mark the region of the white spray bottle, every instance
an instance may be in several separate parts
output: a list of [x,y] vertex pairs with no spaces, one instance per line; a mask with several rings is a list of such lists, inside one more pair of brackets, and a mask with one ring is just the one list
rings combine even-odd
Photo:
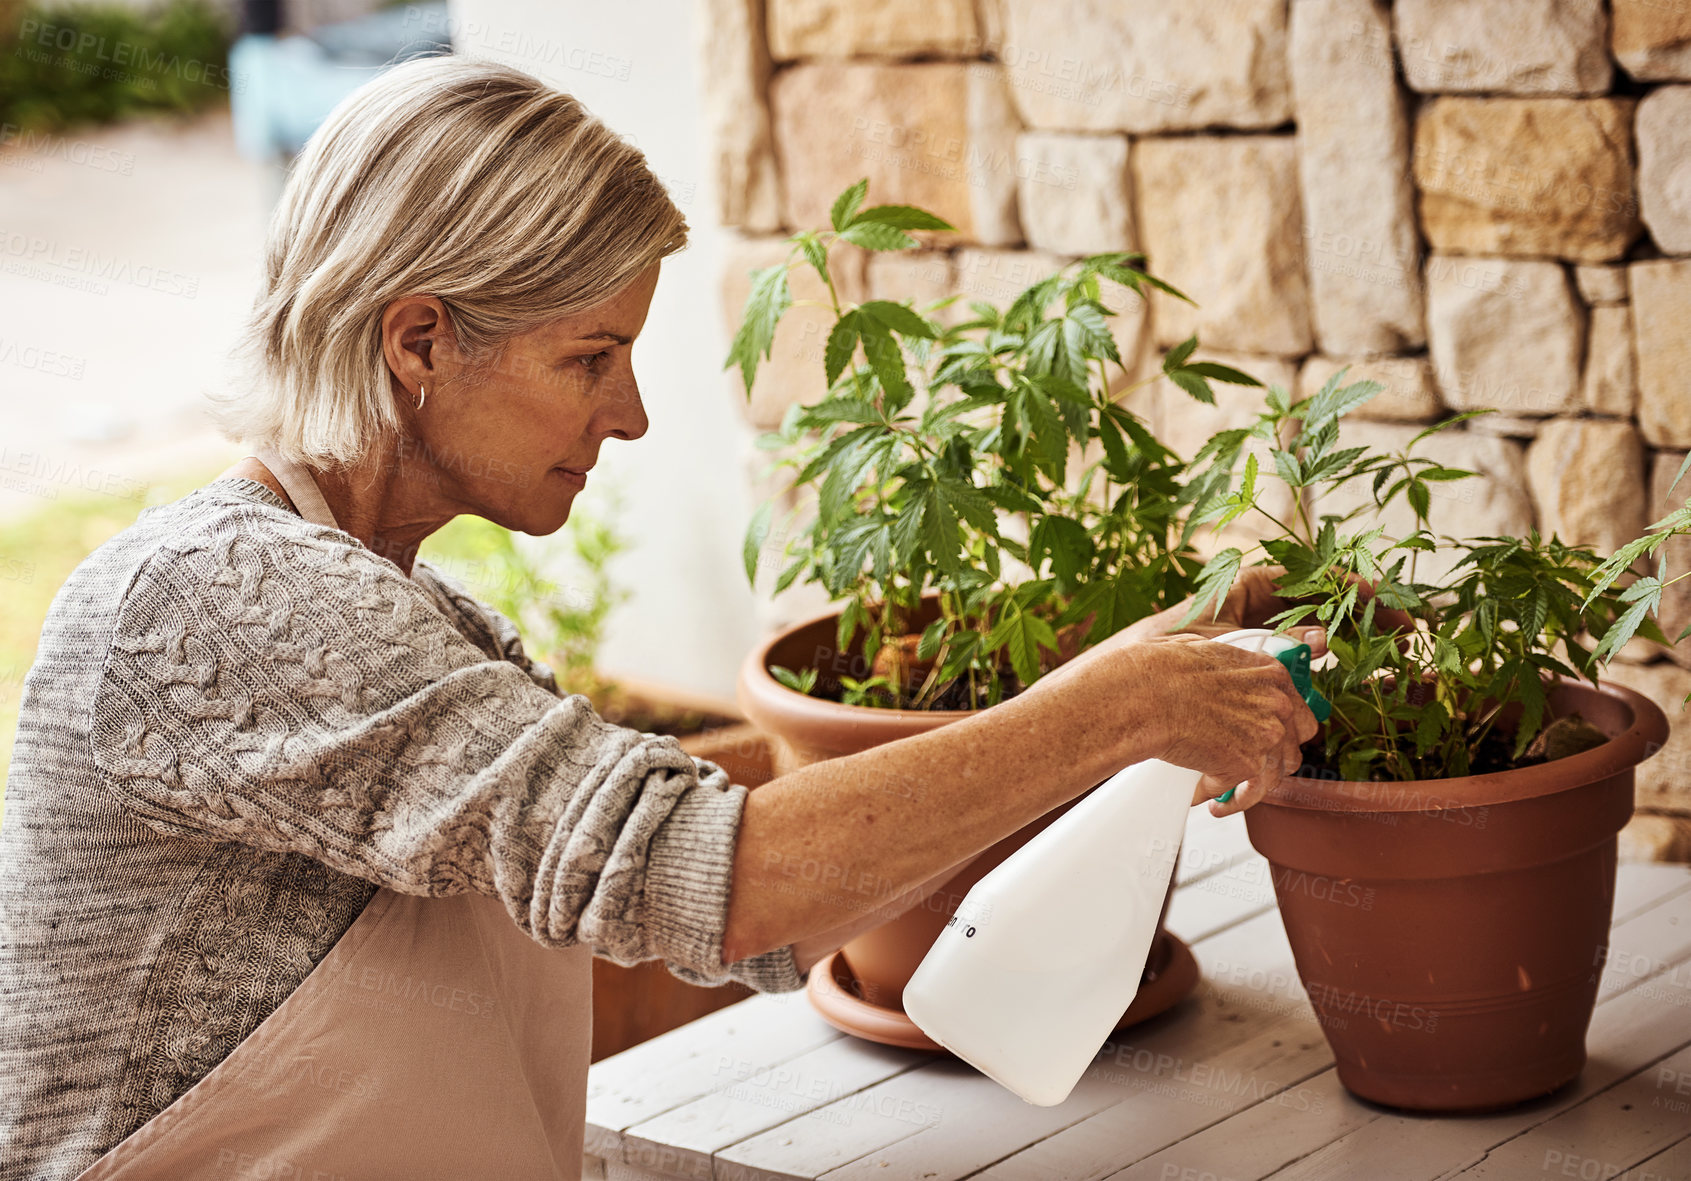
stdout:
[[[903,991],[903,1008],[912,1021],[933,1040],[1033,1105],[1054,1106],[1067,1098],[1138,992],[1200,772],[1153,759],[1130,766],[1099,786],[981,879],[961,902]],[[1309,682],[1309,646],[1266,629],[1241,629],[1216,640],[1273,655],[1288,667],[1296,686],[1320,721],[1331,706]]]

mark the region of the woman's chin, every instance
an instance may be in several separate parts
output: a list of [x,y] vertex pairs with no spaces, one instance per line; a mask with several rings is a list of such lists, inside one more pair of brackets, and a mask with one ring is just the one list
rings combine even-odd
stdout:
[[540,495],[528,494],[520,501],[503,506],[496,516],[484,513],[487,519],[509,530],[534,536],[546,536],[562,528],[569,516],[577,489],[548,481]]

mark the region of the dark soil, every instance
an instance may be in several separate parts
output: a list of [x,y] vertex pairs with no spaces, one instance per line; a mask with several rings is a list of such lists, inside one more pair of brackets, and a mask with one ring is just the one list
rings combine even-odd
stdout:
[[683,709],[666,703],[652,701],[642,696],[631,693],[613,684],[600,687],[588,695],[590,700],[601,717],[612,724],[648,733],[685,737],[738,724],[740,719],[709,712]]
[[[1473,775],[1484,774],[1541,764],[1547,761],[1542,755],[1524,754],[1520,760],[1511,759],[1512,736],[1493,731],[1484,738],[1473,758],[1468,774]],[[1337,764],[1327,758],[1321,737],[1317,736],[1302,747],[1306,766],[1300,769],[1300,775],[1331,779],[1340,778]],[[1382,780],[1386,778],[1383,774],[1377,774],[1371,778]]]
[[[972,704],[967,678],[959,678],[941,691],[926,709],[938,711],[954,711],[986,708],[989,703],[984,685],[976,689]],[[836,681],[820,678],[810,695],[820,700],[843,702],[843,687]],[[1021,693],[1023,687],[1013,674],[1006,671],[1001,678],[1002,691],[1001,702]],[[918,679],[907,691],[913,694],[920,689],[922,682]]]
[[[1468,775],[1480,775],[1540,765],[1601,744],[1608,739],[1575,713],[1549,722],[1519,759],[1513,757],[1514,732],[1500,728],[1489,731],[1473,755]],[[1323,778],[1338,778],[1338,767],[1327,758],[1319,735],[1302,747],[1306,763],[1300,773]]]

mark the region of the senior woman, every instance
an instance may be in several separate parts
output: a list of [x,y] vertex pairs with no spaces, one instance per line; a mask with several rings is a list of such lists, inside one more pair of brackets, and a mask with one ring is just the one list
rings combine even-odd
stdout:
[[[978,852],[1131,762],[1155,755],[1207,773],[1195,803],[1249,780],[1227,813],[1256,802],[1297,759],[1315,722],[1271,658],[1167,632],[1178,608],[1099,646],[1004,704],[920,737],[811,767],[749,792],[672,740],[608,725],[525,652],[511,623],[415,558],[424,537],[464,512],[537,536],[559,528],[607,440],[637,440],[648,428],[630,362],[665,257],[684,246],[686,224],[638,153],[566,95],[503,67],[437,58],[394,67],[343,102],[299,158],[274,218],[250,333],[257,374],[219,413],[252,455],[176,502],[152,507],[75,569],[54,602],[25,684],[0,848],[0,1171],[6,1177],[577,1177],[581,1163],[592,954],[628,964],[659,957],[684,980],[785,992],[850,935],[917,903]],[[766,867],[794,852],[834,861],[851,879],[892,883],[886,897],[791,893]],[[1265,581],[1248,580],[1222,614],[1250,625],[1275,606]],[[921,792],[889,795],[876,782],[914,774]]]

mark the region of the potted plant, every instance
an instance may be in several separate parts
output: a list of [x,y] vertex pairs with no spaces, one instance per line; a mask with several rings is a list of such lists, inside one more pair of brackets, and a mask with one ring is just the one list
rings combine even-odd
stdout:
[[[1278,590],[1295,601],[1273,624],[1318,621],[1328,628],[1331,656],[1314,679],[1332,703],[1332,717],[1305,748],[1306,766],[1245,815],[1251,843],[1267,857],[1297,967],[1348,1090],[1371,1101],[1417,1109],[1483,1111],[1551,1092],[1579,1074],[1611,919],[1618,832],[1632,813],[1634,767],[1666,741],[1668,724],[1660,709],[1636,692],[1598,681],[1599,667],[1637,631],[1664,640],[1648,613],[1660,596],[1662,572],[1617,591],[1616,578],[1691,519],[1691,508],[1605,562],[1588,549],[1538,535],[1457,539],[1436,534],[1428,523],[1437,485],[1471,475],[1413,454],[1419,440],[1469,415],[1429,428],[1401,452],[1385,454],[1341,444],[1339,419],[1380,390],[1374,382],[1341,385],[1342,371],[1313,396],[1296,402],[1274,387],[1255,427],[1218,433],[1199,454],[1187,494],[1194,524],[1223,525],[1259,504],[1259,462],[1245,444],[1260,440],[1278,477],[1297,493],[1293,514],[1253,549],[1225,548],[1203,570],[1193,612],[1220,598],[1247,563],[1284,567]],[[1373,513],[1394,501],[1407,507],[1411,524],[1394,537]],[[1451,567],[1418,577],[1417,566],[1435,549]],[[1356,508],[1316,513],[1348,494]]]
[[[822,356],[828,388],[820,402],[789,409],[780,429],[760,440],[814,499],[776,526],[773,502],[760,508],[745,537],[746,572],[754,580],[765,549],[778,550],[777,594],[799,579],[822,585],[841,606],[776,636],[747,658],[738,684],[741,703],[750,719],[776,737],[778,770],[843,755],[946,724],[1009,697],[1082,649],[1188,596],[1201,564],[1183,539],[1178,498],[1184,463],[1110,394],[1109,365],[1122,366],[1101,296],[1105,280],[1145,295],[1157,288],[1185,298],[1141,269],[1139,255],[1112,252],[1081,259],[1032,284],[1005,308],[972,302],[967,319],[948,325],[933,316],[957,297],[920,309],[894,300],[842,303],[829,256],[840,249],[901,250],[918,245],[911,233],[952,228],[932,213],[902,205],[864,206],[866,179],[841,194],[831,209],[831,229],[795,233],[787,262],[757,271],[727,363],[739,366],[748,392],[790,299],[788,268],[809,265],[821,277],[834,317]],[[971,861],[925,904],[847,944],[842,951],[863,1000],[896,1011],[904,985],[971,884],[1063,811],[1058,808]],[[1192,360],[1195,339],[1168,354],[1162,372],[1197,397],[1212,401],[1209,380],[1261,384],[1234,369]],[[1149,967],[1173,954],[1165,940]]]

